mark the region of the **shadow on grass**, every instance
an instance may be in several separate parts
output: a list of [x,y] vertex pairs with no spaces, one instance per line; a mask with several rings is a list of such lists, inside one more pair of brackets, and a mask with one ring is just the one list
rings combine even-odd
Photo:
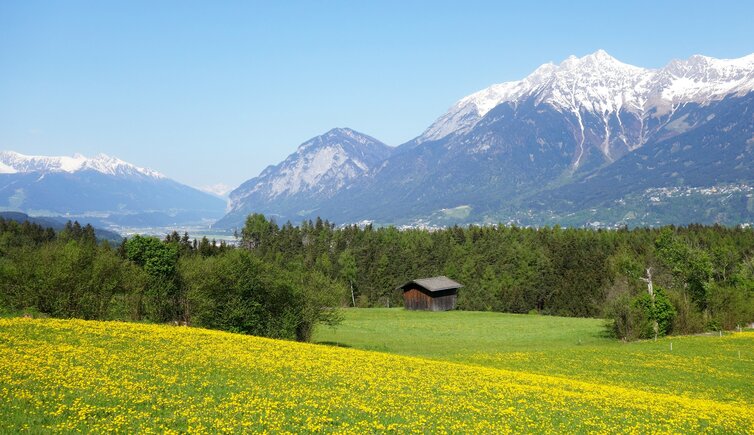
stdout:
[[618,340],[615,332],[613,328],[613,320],[606,320],[602,327],[595,335],[596,337],[600,338]]
[[352,346],[342,343],[331,341],[315,341],[314,344],[330,346],[337,347],[347,348],[351,348]]

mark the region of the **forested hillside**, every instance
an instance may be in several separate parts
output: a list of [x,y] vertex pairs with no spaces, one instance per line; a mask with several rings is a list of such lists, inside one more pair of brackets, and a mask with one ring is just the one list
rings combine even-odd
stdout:
[[411,279],[444,274],[464,284],[459,293],[458,309],[609,318],[612,332],[626,339],[734,328],[754,321],[754,229],[697,226],[609,231],[555,228],[522,228],[505,226],[455,227],[434,231],[349,226],[340,229],[323,220],[279,226],[258,213],[247,218],[237,248],[170,233],[164,240],[136,236],[115,247],[97,241],[87,231],[54,232],[35,225],[0,221],[0,308],[12,311],[31,310],[57,317],[174,322],[267,336],[308,340],[316,323],[337,323],[339,306],[399,306],[403,299],[396,287]]

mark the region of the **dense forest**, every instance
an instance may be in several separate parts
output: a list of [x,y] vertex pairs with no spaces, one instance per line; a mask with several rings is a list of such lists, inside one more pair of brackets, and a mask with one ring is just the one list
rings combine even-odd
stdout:
[[455,227],[437,230],[383,228],[348,226],[340,228],[320,219],[297,226],[287,223],[281,226],[259,214],[249,215],[236,248],[173,233],[163,239],[135,236],[116,247],[96,241],[91,230],[71,223],[58,233],[34,225],[0,221],[0,307],[9,310],[35,310],[52,316],[182,323],[267,336],[308,340],[316,323],[334,323],[339,320],[338,306],[401,306],[402,298],[396,287],[413,278],[445,275],[464,284],[458,295],[458,309],[608,318],[607,326],[618,338],[629,339],[735,328],[754,321],[754,229],[713,226],[668,227],[610,231],[564,228],[521,228],[513,226]]

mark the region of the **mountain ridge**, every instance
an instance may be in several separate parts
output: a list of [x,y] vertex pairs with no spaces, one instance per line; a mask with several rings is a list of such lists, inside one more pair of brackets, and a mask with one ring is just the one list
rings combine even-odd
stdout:
[[[393,149],[383,162],[334,189],[325,180],[317,187],[334,193],[309,200],[255,197],[253,202],[237,198],[237,210],[265,212],[284,220],[308,219],[318,215],[340,222],[374,221],[395,224],[515,222],[527,225],[571,220],[560,212],[587,216],[552,195],[554,191],[571,192],[572,203],[595,204],[574,200],[572,192],[583,186],[582,193],[593,195],[600,188],[615,196],[610,187],[610,168],[625,157],[634,155],[644,147],[665,144],[656,149],[667,159],[684,160],[686,166],[668,163],[675,170],[660,177],[649,177],[656,185],[641,185],[642,189],[665,188],[671,182],[682,185],[685,179],[700,180],[687,172],[716,153],[735,159],[753,158],[748,145],[741,146],[754,122],[750,117],[748,96],[754,95],[754,54],[737,59],[718,59],[697,55],[684,60],[674,60],[661,68],[651,69],[625,64],[601,50],[580,58],[572,56],[558,64],[546,63],[522,80],[493,85],[459,100],[417,137]],[[632,167],[622,166],[627,178],[648,173],[639,162]],[[705,169],[706,178],[705,187],[730,178]],[[754,182],[754,174],[747,169],[734,171],[743,183]],[[673,143],[674,139],[706,141],[704,147]],[[541,204],[543,200],[562,205],[563,210],[549,210]],[[736,219],[748,219],[749,210],[737,208]],[[641,194],[626,187],[620,192],[632,198]],[[719,149],[722,145],[739,153],[731,156]],[[604,180],[601,186],[583,182],[591,179]],[[278,165],[266,168],[265,175],[272,176]],[[722,164],[730,171],[741,166]],[[673,153],[663,151],[669,145]],[[634,221],[638,225],[650,221]]]
[[[441,139],[451,133],[464,132],[493,108],[507,101],[516,101],[528,95],[532,95],[549,86],[552,90],[549,94],[540,96],[540,102],[549,102],[564,110],[574,110],[577,106],[586,107],[598,102],[601,107],[591,107],[593,112],[615,112],[625,107],[629,110],[644,111],[659,103],[699,102],[705,99],[720,99],[731,93],[744,90],[748,92],[754,90],[754,54],[735,59],[717,59],[696,54],[685,60],[673,60],[662,68],[650,69],[622,63],[603,50],[599,50],[581,58],[571,56],[559,64],[547,63],[542,65],[524,79],[496,84],[471,94],[459,100],[415,140],[419,142]],[[598,77],[598,82],[591,81],[586,88],[576,88],[577,78],[571,75],[575,73],[581,76]],[[613,80],[621,84],[611,87],[619,92],[605,96],[606,87],[599,79]],[[718,87],[694,86],[700,83],[716,83]],[[689,75],[697,79],[688,81]]]
[[[94,219],[100,225],[118,227],[131,224],[140,225],[148,215],[150,222],[162,222],[167,225],[199,222],[221,218],[225,211],[225,201],[195,188],[181,184],[156,171],[131,164],[120,159],[101,154],[90,159],[78,153],[72,156],[30,156],[12,151],[1,151],[0,156],[0,211],[17,211],[36,216],[63,216],[86,221]],[[155,220],[155,214],[160,214],[160,218]]]
[[165,175],[150,169],[140,167],[103,153],[98,154],[93,158],[88,158],[78,153],[71,156],[50,156],[26,155],[13,151],[0,151],[0,173],[56,172],[62,172],[73,173],[85,170],[92,170],[109,175],[125,176],[137,174],[158,179],[166,179]]
[[296,151],[279,164],[267,166],[259,175],[245,182],[230,193],[230,212],[217,225],[240,225],[246,214],[254,210],[249,204],[272,204],[263,210],[268,214],[283,216],[291,211],[287,205],[292,202],[310,208],[317,208],[318,203],[333,197],[358,179],[369,176],[376,170],[376,166],[381,163],[393,152],[393,148],[372,137],[348,128],[334,128],[323,134],[310,139],[299,145]]

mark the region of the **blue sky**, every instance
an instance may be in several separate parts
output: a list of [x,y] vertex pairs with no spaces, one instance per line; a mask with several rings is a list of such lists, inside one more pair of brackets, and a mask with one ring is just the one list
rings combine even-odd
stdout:
[[581,56],[602,48],[623,62],[657,68],[674,58],[684,58],[697,53],[720,58],[739,57],[754,52],[754,1],[667,1],[491,2],[325,1],[297,2],[45,1],[0,1],[0,148],[32,154],[106,153],[156,170],[196,187],[222,182],[234,187],[290,154],[301,143],[334,127],[351,127],[396,146],[416,136],[459,98],[495,83],[523,78],[543,62],[564,60],[570,54]]

